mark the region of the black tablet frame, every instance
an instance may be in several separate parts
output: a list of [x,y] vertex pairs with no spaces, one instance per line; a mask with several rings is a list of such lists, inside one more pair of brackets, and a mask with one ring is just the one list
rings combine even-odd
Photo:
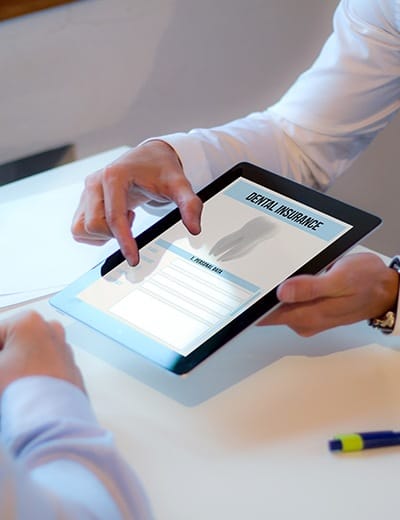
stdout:
[[[223,174],[198,193],[202,201],[206,201],[240,177],[254,182],[264,187],[277,192],[318,211],[351,225],[350,229],[291,275],[308,274],[316,274],[325,268],[349,249],[365,237],[381,224],[381,219],[377,216],[287,178],[281,176],[249,163],[241,162]],[[100,317],[101,311],[93,309],[93,319],[81,314],[81,306],[76,296],[82,289],[90,285],[101,276],[106,274],[125,260],[120,249],[75,282],[51,298],[50,303],[60,310],[117,341],[126,347],[142,355],[176,374],[184,374],[188,372],[239,333],[256,321],[279,303],[276,294],[276,288],[260,298],[187,356],[183,356],[165,347],[151,352],[142,350],[139,345],[125,345],[123,337],[114,337],[102,329]],[[139,249],[157,237],[181,219],[179,209],[176,208],[138,236],[136,239]]]

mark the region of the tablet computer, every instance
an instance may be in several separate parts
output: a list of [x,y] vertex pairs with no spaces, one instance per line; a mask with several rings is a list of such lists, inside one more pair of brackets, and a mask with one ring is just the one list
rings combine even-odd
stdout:
[[240,332],[278,304],[276,289],[281,282],[293,275],[318,273],[380,224],[380,218],[301,184],[248,163],[239,163],[198,193],[204,203],[201,234],[194,236],[187,231],[181,220],[179,210],[175,209],[137,237],[141,261],[133,268],[118,251],[50,299],[52,305],[143,356],[177,374],[188,372]]

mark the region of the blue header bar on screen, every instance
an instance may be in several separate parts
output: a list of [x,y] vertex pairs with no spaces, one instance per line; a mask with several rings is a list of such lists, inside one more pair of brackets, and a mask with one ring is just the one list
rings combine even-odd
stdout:
[[352,227],[349,224],[341,222],[327,215],[312,209],[287,197],[282,196],[274,191],[263,188],[243,180],[239,180],[226,189],[223,193],[228,196],[257,210],[279,220],[320,238],[326,241],[330,241]]

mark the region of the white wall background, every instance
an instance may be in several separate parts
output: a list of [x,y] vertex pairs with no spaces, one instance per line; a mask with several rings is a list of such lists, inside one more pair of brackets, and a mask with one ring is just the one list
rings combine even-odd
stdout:
[[[81,0],[75,3],[0,23],[0,163],[67,143],[76,143],[79,158],[125,143],[134,145],[149,136],[217,124],[267,106],[278,98],[302,70],[312,62],[331,29],[331,19],[337,0],[113,0]],[[400,238],[397,232],[397,195],[400,191],[400,181],[397,171],[400,120],[396,119],[383,133],[351,170],[339,180],[331,191],[333,195],[373,211],[384,218],[385,224],[367,240],[366,244],[390,255],[400,251]]]

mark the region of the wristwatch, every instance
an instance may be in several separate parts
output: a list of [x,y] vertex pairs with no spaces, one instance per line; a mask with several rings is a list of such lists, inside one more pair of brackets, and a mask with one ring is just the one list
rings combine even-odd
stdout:
[[[376,318],[373,318],[368,321],[369,325],[380,330],[384,333],[388,334],[392,333],[396,322],[396,318],[398,302],[396,301],[394,307],[381,316]],[[400,274],[400,256],[396,256],[390,261],[389,267],[395,270]]]

